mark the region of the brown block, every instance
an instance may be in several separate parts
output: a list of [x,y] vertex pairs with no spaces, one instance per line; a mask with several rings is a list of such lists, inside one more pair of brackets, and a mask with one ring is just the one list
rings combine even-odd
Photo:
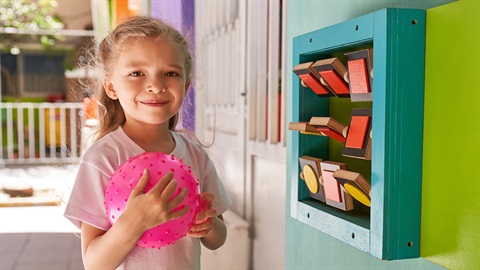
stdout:
[[294,130],[298,131],[303,134],[316,135],[321,136],[325,136],[319,132],[314,126],[309,125],[309,123],[307,122],[290,122],[289,125],[289,130]]
[[370,192],[371,188],[370,184],[367,181],[360,173],[353,172],[345,170],[339,169],[334,172],[333,176],[339,184],[343,186],[344,188],[350,195],[361,203],[369,207],[371,206]]
[[346,128],[347,127],[338,121],[330,117],[312,117],[309,123],[310,125],[314,127],[320,132],[325,135],[330,137],[342,143],[346,142],[345,141],[345,137],[343,136],[343,132]]
[[297,65],[293,68],[293,72],[299,77],[303,85],[309,88],[316,94],[320,96],[328,97],[333,95],[331,91],[328,86],[322,83],[319,74],[312,69],[313,62],[309,62],[303,63]]
[[339,97],[349,97],[350,95],[349,87],[347,82],[345,79],[347,76],[347,70],[343,64],[337,57],[327,59],[319,60],[314,63],[312,67],[324,80],[330,87],[335,95]]

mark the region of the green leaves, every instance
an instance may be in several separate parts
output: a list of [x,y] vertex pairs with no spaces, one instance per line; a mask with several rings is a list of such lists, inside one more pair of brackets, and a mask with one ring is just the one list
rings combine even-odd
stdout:
[[60,17],[56,16],[54,12],[57,6],[57,1],[53,0],[41,0],[37,1],[31,0],[0,0],[0,42],[6,47],[13,47],[20,43],[36,41],[45,47],[49,47],[55,45],[56,41],[63,39],[59,31],[63,29],[64,26]]

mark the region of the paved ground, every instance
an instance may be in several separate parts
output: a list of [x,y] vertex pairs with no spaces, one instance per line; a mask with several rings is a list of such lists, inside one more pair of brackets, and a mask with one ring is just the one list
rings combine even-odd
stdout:
[[[71,188],[76,172],[76,165],[50,167],[46,166],[38,166],[7,168],[0,168],[0,186],[5,187],[32,187],[34,191],[34,196],[30,198],[9,198],[4,194],[0,194],[0,201],[4,207],[0,207],[0,269],[22,270],[27,269],[83,269],[81,260],[80,241],[77,229],[63,217],[64,205],[62,201],[68,200],[68,192]],[[38,206],[40,205],[57,205],[55,206]]]
[[6,234],[1,233],[0,236],[0,269],[24,270],[29,269],[56,269],[60,270],[79,269],[84,269],[81,258],[80,241],[73,233],[28,233]]

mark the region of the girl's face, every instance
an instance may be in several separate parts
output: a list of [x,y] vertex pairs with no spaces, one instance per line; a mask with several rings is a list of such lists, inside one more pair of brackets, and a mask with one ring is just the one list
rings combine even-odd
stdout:
[[183,53],[178,46],[167,39],[133,38],[124,45],[109,77],[104,79],[103,83],[107,95],[113,99],[118,99],[124,111],[126,118],[125,125],[163,124],[168,126],[168,120],[180,110],[187,89],[189,85],[185,71],[185,61]]

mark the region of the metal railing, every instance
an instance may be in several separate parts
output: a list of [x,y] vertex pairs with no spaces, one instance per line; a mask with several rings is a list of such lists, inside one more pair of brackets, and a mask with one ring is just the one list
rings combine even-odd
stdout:
[[84,107],[82,103],[36,103],[16,102],[8,103],[2,102],[0,105],[0,116],[1,120],[0,131],[0,166],[4,166],[8,164],[29,164],[52,163],[65,163],[78,162],[82,151],[82,129],[85,125],[84,114]]

